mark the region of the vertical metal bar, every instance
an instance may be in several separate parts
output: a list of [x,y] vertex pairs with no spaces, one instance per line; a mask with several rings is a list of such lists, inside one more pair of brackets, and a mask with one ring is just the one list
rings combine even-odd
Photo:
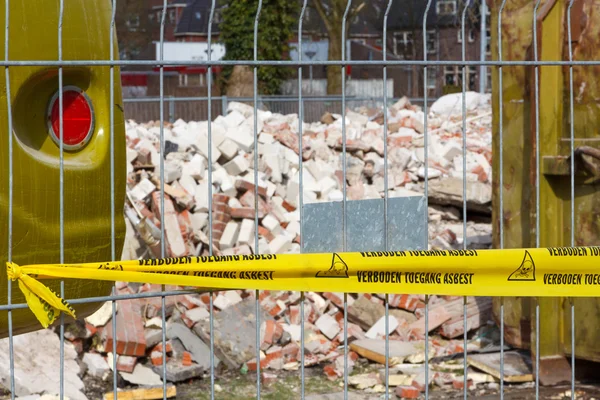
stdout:
[[[165,207],[164,197],[165,199],[164,182],[165,178],[164,173],[165,148],[164,127],[164,66],[162,63],[164,60],[164,45],[165,23],[167,8],[167,0],[163,0],[163,4],[160,29],[160,83],[160,173],[160,202],[161,216],[160,220],[161,226],[161,258],[166,257],[165,222],[164,224],[165,216]],[[163,400],[167,399],[167,387],[166,346],[166,303],[164,294],[161,298],[162,337],[162,352]],[[162,285],[160,289],[164,292],[166,286]]]
[[[487,6],[486,1],[482,0],[480,3],[480,12],[481,16],[480,25],[480,61],[484,62],[486,58],[487,37],[486,33],[487,15]],[[481,65],[479,74],[480,88],[479,93],[484,94],[486,89],[487,73],[486,75],[487,69],[486,65]]]
[[[207,55],[209,63],[207,71],[207,95],[208,99],[207,108],[207,114],[208,156],[208,175],[209,183],[208,187],[209,205],[209,255],[213,256],[212,242],[213,238],[212,233],[212,145],[212,66],[210,63],[212,55],[212,26],[214,18],[214,14],[216,5],[216,0],[212,0],[208,24],[208,50]],[[215,394],[214,342],[214,321],[213,298],[212,291],[209,292],[210,332],[210,399],[214,400]],[[224,108],[221,113],[225,115],[226,111]]]
[[[346,147],[346,108],[345,85],[346,66],[345,62],[346,50],[346,31],[347,19],[352,2],[352,0],[348,0],[342,20],[342,30],[341,57],[342,65],[341,78],[342,112],[342,134],[343,156],[343,245],[343,250],[347,251],[347,177],[346,164],[347,160]],[[344,319],[343,323],[344,327],[344,400],[348,400],[348,310],[347,293],[344,293],[343,303],[344,313]]]
[[[59,169],[59,234],[60,238],[59,251],[60,264],[64,263],[64,125],[63,114],[64,110],[63,97],[63,68],[59,66],[59,71],[58,75],[59,81]],[[64,398],[64,313],[60,313],[60,397]],[[62,27],[64,16],[64,0],[59,0],[59,7],[58,36],[58,60],[60,63],[63,59]],[[60,286],[61,297],[64,298],[64,281],[61,279]]]
[[[462,12],[461,27],[461,33],[462,41],[461,45],[462,67],[462,128],[463,150],[463,249],[467,250],[467,180],[466,176],[467,140],[466,117],[466,65],[464,64],[466,60],[466,46],[467,38],[465,34],[466,13],[470,6],[470,0],[467,0]],[[464,385],[463,389],[464,399],[466,400],[468,396],[467,392],[468,384],[467,346],[467,298],[465,295],[463,304],[464,340],[463,356],[464,368]]]
[[[254,139],[254,190],[255,212],[255,254],[260,254],[258,229],[259,225],[258,220],[258,201],[259,197],[258,190],[259,183],[258,178],[258,115],[257,111],[258,101],[258,89],[257,66],[253,66],[253,91]],[[261,398],[260,379],[261,370],[260,365],[260,304],[259,297],[260,291],[256,290],[255,294],[256,314],[256,346],[257,374],[256,381],[257,399]],[[256,14],[254,22],[254,36],[253,57],[254,61],[258,61],[258,28],[260,16],[262,9],[262,0],[259,0]],[[303,167],[300,164],[300,169]]]
[[[499,120],[499,209],[499,223],[500,249],[504,248],[504,222],[503,169],[503,73],[502,64],[500,64],[498,70],[498,90],[499,96],[498,100]],[[501,338],[500,361],[500,399],[504,400],[504,300],[502,297],[500,308],[500,328]],[[498,61],[502,62],[503,57],[502,50],[502,13],[507,0],[503,0],[498,11],[498,24],[497,28],[498,44]]]
[[[574,138],[574,126],[575,122],[574,117],[574,99],[573,66],[571,63],[569,66],[569,86],[570,134],[570,198],[571,202],[570,207],[570,242],[571,248],[575,246],[575,184],[574,171],[575,173],[574,152],[575,147]],[[575,400],[575,312],[574,299],[570,297],[571,315],[571,398]],[[568,44],[569,62],[573,62],[572,36],[571,13],[574,0],[570,0],[568,5],[567,16]]]
[[[110,126],[109,130],[110,142],[110,178],[111,208],[111,259],[113,262],[116,258],[115,209],[115,175],[114,142],[114,109],[115,105],[114,92],[114,66],[110,65],[110,95],[109,110]],[[113,399],[117,400],[118,377],[117,368],[117,357],[116,353],[117,343],[116,339],[117,335],[116,305],[116,301],[112,301],[112,334],[115,339],[112,344],[113,362]],[[112,0],[112,8],[109,38],[110,60],[114,62],[114,35],[116,14],[117,0]],[[117,295],[116,282],[112,289],[113,294]]]
[[[535,232],[536,240],[536,247],[540,248],[540,176],[539,159],[540,155],[539,144],[539,124],[540,120],[539,115],[539,67],[536,63],[534,66],[534,86],[535,100],[535,146],[536,198],[536,228]],[[536,348],[535,377],[535,387],[536,399],[539,399],[539,369],[540,357],[539,353],[540,347],[540,314],[539,303],[536,298],[535,311],[536,328],[535,333]],[[534,60],[537,64],[538,61],[537,28],[537,13],[541,0],[537,0],[534,7],[533,16],[533,38]]]
[[[423,105],[424,119],[424,183],[425,221],[425,226],[428,226],[428,161],[429,157],[428,150],[428,91],[427,80],[428,72],[427,65],[424,66],[423,91],[423,97],[424,101]],[[429,311],[429,296],[426,296],[425,303],[425,382],[427,383],[425,387],[425,398],[429,400],[429,356],[429,319],[428,315]],[[428,60],[426,34],[427,30],[427,20],[429,11],[431,6],[432,0],[428,0],[425,9],[423,17],[422,35],[423,47],[423,57],[424,61]],[[425,229],[425,238],[424,242],[426,250],[428,248],[429,236],[428,229]]]
[[[6,92],[7,106],[8,138],[8,219],[7,258],[9,262],[12,261],[13,208],[13,138],[12,115],[12,110],[9,67],[5,66],[5,73]],[[12,317],[12,311],[9,307],[7,316],[8,322],[9,346],[10,393],[11,391],[11,400],[15,400],[15,383],[14,360],[13,334]],[[5,55],[5,61],[9,61],[10,1],[11,0],[5,0],[5,47],[4,51]],[[11,306],[12,300],[12,281],[7,279],[7,305]]]
[[[389,0],[385,12],[383,22],[383,60],[384,64],[383,69],[383,106],[384,124],[383,129],[384,151],[384,247],[387,252],[388,249],[388,201],[389,197],[388,190],[388,104],[387,77],[387,65],[385,64],[387,60],[387,25],[389,13],[394,0]],[[389,296],[387,293],[385,296],[385,382],[385,400],[389,399]]]
[[[304,110],[302,95],[302,66],[298,66],[298,100],[299,124],[298,128],[299,144],[299,197],[298,204],[300,223],[300,253],[303,252],[303,168],[303,132]],[[304,303],[305,293],[301,292],[300,306],[301,328],[301,336],[300,340],[301,354],[300,368],[301,372],[301,399],[305,399],[305,377],[304,354]],[[303,0],[301,11],[298,24],[298,58],[301,63],[302,60],[302,42],[303,22],[308,0]]]

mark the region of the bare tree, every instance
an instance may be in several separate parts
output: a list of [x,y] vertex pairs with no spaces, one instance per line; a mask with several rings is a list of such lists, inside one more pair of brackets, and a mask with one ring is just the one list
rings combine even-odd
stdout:
[[[316,9],[324,24],[328,35],[328,60],[337,61],[341,60],[342,52],[342,34],[343,18],[348,2],[347,0],[312,0],[312,6]],[[341,94],[341,68],[338,66],[327,66],[327,94]],[[348,38],[349,29],[352,22],[357,15],[365,6],[368,1],[362,0],[348,0],[352,2],[347,16],[345,37]]]

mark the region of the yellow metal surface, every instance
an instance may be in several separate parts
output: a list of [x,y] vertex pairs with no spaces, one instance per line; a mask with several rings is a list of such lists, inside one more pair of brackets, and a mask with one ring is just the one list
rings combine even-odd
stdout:
[[[76,85],[83,89],[91,100],[95,113],[95,128],[91,141],[78,152],[64,152],[64,260],[72,262],[104,260],[111,258],[110,127],[109,107],[114,107],[115,172],[116,256],[120,258],[124,237],[123,205],[125,193],[125,134],[119,68],[114,68],[115,104],[110,105],[110,67],[64,67],[63,72],[63,86]],[[59,148],[48,132],[46,121],[46,110],[51,97],[58,89],[58,67],[10,67],[10,84],[13,124],[13,214],[12,259],[19,263],[59,262]],[[59,0],[10,1],[9,60],[58,60]],[[111,5],[109,0],[68,1],[64,10],[63,35],[63,60],[109,60]],[[0,249],[4,261],[8,257],[8,134],[6,86],[4,74],[0,80],[0,129],[2,140],[0,147],[0,227],[3,231]],[[65,284],[65,297],[72,298],[110,295],[112,283],[81,280],[67,280]],[[40,328],[34,315],[26,309],[12,311],[13,329],[16,334]],[[0,304],[7,304],[7,275],[0,274]],[[75,305],[78,316],[84,317],[97,309],[98,304]],[[0,313],[0,337],[7,336],[7,311]],[[12,303],[25,303],[24,299],[17,287],[13,285]],[[53,281],[49,287],[60,293],[59,281]],[[4,46],[5,32],[4,27],[0,31],[0,43]],[[0,21],[5,22],[4,7],[0,7]],[[115,38],[115,58],[119,57]]]
[[[503,111],[503,149],[504,243],[506,248],[535,247],[536,203],[535,111],[535,67],[504,66],[503,71],[503,99],[499,103],[498,68],[493,68],[493,131],[494,173],[493,201],[494,245],[499,246],[500,239],[499,186],[500,171],[499,146],[499,106]],[[538,66],[539,80],[540,193],[540,246],[569,246],[571,242],[570,129],[569,67]],[[597,100],[600,96],[599,67],[575,66],[573,70],[574,84],[574,125],[575,147],[600,147],[597,129],[600,113]],[[507,0],[502,17],[502,33],[503,61],[533,60],[533,2],[526,0]],[[597,178],[582,170],[580,159],[576,157],[575,182],[575,246],[598,245],[600,241],[600,209]],[[567,12],[568,0],[543,0],[538,11],[538,59],[546,61],[568,60]],[[561,298],[540,299],[540,356],[569,355],[571,351],[571,329],[570,300]],[[494,299],[495,317],[499,319],[499,306],[504,300],[505,310],[506,340],[513,346],[524,348],[535,347],[535,300],[523,298]],[[572,12],[573,60],[596,60],[600,34],[600,16],[597,3],[576,0]],[[580,300],[575,298],[575,337],[577,358],[600,362],[600,345],[595,338],[600,328],[600,301],[596,299]],[[497,13],[502,0],[494,0],[490,2],[492,20],[491,33],[493,59],[498,59]],[[597,161],[583,155],[586,162],[593,164]],[[570,263],[565,263],[565,272],[569,272]]]

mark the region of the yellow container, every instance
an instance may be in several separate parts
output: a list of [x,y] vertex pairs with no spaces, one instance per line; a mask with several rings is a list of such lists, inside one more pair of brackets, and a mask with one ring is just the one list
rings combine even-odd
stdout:
[[[119,69],[114,67],[114,104],[110,104],[110,66],[63,67],[63,85],[80,88],[91,104],[94,123],[87,143],[77,150],[64,150],[64,262],[90,262],[111,259],[111,200],[115,203],[116,258],[120,257],[125,233],[123,214],[125,191],[125,133]],[[52,136],[48,121],[49,106],[59,87],[57,66],[16,66],[9,68],[13,129],[13,169],[12,260],[19,264],[59,262],[60,251],[59,216],[59,146]],[[10,6],[9,57],[10,61],[58,61],[58,31],[59,17],[58,0],[11,0]],[[111,1],[107,0],[65,1],[62,35],[63,60],[110,60]],[[2,230],[0,247],[3,263],[8,258],[8,201],[9,163],[7,90],[4,72],[0,81],[0,178],[0,226]],[[65,299],[109,295],[112,287],[110,282],[67,280],[65,284]],[[39,323],[28,308],[12,311],[13,332],[17,334],[41,328]],[[111,199],[110,182],[110,134],[114,134],[115,194]],[[7,276],[4,272],[0,274],[0,304],[7,304]],[[79,318],[95,312],[100,304],[75,305]],[[5,42],[5,5],[0,8],[0,44]],[[0,338],[8,335],[7,312],[0,313]],[[12,303],[26,302],[17,286],[13,284]],[[50,281],[51,288],[60,294],[60,282]],[[110,127],[110,107],[114,107],[114,126]],[[115,38],[114,46],[115,58],[119,57]]]
[[[540,167],[540,246],[571,246],[570,114],[569,66],[539,66],[539,144],[540,158],[536,160],[535,137],[536,132],[535,71],[534,66],[503,66],[502,102],[499,101],[499,68],[493,67],[493,201],[494,245],[500,246],[500,142],[500,105],[502,105],[503,150],[504,244],[507,248],[536,247],[536,161]],[[600,122],[598,66],[574,66],[573,71],[575,148],[577,149],[575,176],[575,246],[600,244],[600,198],[595,167],[600,164],[594,156],[600,146],[597,128]],[[550,384],[570,380],[570,369],[566,357],[571,354],[571,319],[569,298],[540,299],[540,382]],[[502,15],[502,57],[504,61],[534,61],[533,32],[533,11],[535,0],[507,0]],[[538,61],[569,60],[567,20],[568,0],[543,0],[537,12]],[[595,60],[600,39],[600,16],[595,3],[576,0],[571,10],[573,60]],[[575,299],[575,354],[578,358],[600,362],[600,344],[597,340],[597,333],[600,329],[600,301],[596,299]],[[504,298],[505,336],[508,343],[517,347],[535,349],[535,298]],[[493,60],[498,60],[498,12],[503,0],[493,0],[487,3],[491,6],[491,47]],[[494,312],[498,321],[501,299],[494,299]]]

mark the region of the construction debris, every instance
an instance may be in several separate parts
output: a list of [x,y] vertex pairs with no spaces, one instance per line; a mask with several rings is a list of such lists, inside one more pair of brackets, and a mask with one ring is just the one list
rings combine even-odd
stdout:
[[[396,368],[390,375],[390,383],[398,394],[408,398],[418,396],[427,384],[453,385],[461,380],[447,372],[432,372],[427,383],[421,364],[427,359],[463,353],[463,335],[486,326],[491,318],[491,299],[467,297],[467,329],[464,333],[463,297],[429,296],[429,326],[425,329],[425,296],[399,294],[389,295],[387,324],[383,295],[347,295],[348,321],[345,333],[343,293],[304,293],[304,322],[300,311],[302,298],[298,292],[260,290],[257,304],[255,290],[232,290],[170,296],[163,300],[159,297],[118,301],[116,321],[112,321],[111,302],[87,319],[82,334],[67,338],[78,344],[89,375],[104,380],[112,363],[113,343],[116,343],[117,373],[128,383],[144,386],[162,383],[164,361],[167,367],[166,380],[172,383],[202,377],[211,369],[210,340],[214,339],[214,369],[257,371],[259,364],[265,385],[277,379],[278,371],[317,366],[333,381],[344,375],[344,335],[349,342],[348,371],[358,362],[386,364],[385,348],[389,348],[389,365]],[[305,203],[342,201],[342,116],[335,114],[324,115],[321,122],[303,124],[304,135],[300,144],[298,116],[258,110],[257,137],[253,131],[253,110],[243,103],[229,103],[227,115],[217,117],[211,124],[212,161],[209,165],[208,123],[179,121],[164,126],[164,137],[170,144],[165,159],[164,183],[165,195],[161,199],[159,127],[156,122],[143,124],[127,121],[129,171],[126,210],[128,233],[122,259],[150,258],[160,256],[160,226],[164,223],[167,257],[284,253],[300,252],[299,195]],[[388,109],[388,195],[422,194],[425,173],[429,178],[429,212],[431,248],[442,249],[483,248],[491,246],[491,125],[489,97],[470,92],[467,110],[466,150],[463,146],[461,107],[454,107],[455,94],[438,100],[427,120],[428,150],[424,149],[425,118],[420,108],[403,99]],[[347,197],[355,200],[384,197],[385,177],[383,115],[381,110],[361,109],[346,113]],[[381,393],[386,381],[377,373],[352,378],[351,385]],[[160,292],[160,285],[117,283],[119,294]],[[463,227],[462,173],[467,176],[467,229],[465,238]],[[140,393],[125,398],[154,398],[153,389],[144,387]],[[117,322],[117,336],[113,338],[112,323]],[[255,138],[258,151],[258,164],[254,158]],[[168,292],[187,288],[167,286]],[[488,379],[476,376],[473,385]],[[300,194],[300,172],[304,183]],[[162,328],[167,340],[163,347]],[[207,197],[212,182],[212,198]],[[208,218],[212,206],[212,226]],[[386,325],[390,339],[386,345]],[[301,360],[301,345],[306,353]],[[425,355],[426,335],[429,349]],[[300,171],[300,148],[303,158]]]

